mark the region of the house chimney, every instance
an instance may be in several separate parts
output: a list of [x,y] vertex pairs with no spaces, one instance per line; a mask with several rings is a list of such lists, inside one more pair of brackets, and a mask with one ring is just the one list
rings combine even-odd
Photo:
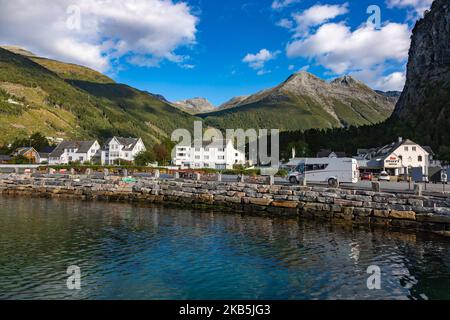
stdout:
[[398,140],[400,143],[403,142],[403,138],[401,137],[399,137]]

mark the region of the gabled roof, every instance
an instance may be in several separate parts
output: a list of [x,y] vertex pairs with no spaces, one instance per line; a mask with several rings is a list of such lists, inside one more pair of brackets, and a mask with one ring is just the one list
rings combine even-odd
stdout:
[[[414,145],[419,145],[411,140],[407,139],[405,140],[401,140],[385,146],[379,149],[374,156],[380,158],[384,159],[390,155],[401,146]],[[427,152],[429,151],[424,150]]]
[[50,153],[50,157],[54,158],[58,158],[63,154],[66,149],[78,149],[77,153],[87,153],[96,142],[97,141],[63,141]]
[[331,156],[329,155],[335,154],[337,158],[342,158],[346,157],[346,156],[345,152],[334,152],[330,150],[326,149],[321,149],[317,154],[317,158],[326,158]]
[[429,155],[433,155],[434,156],[435,154],[431,147],[429,146],[422,146],[422,147],[425,151],[429,153]]
[[140,138],[132,138],[116,137],[115,135],[115,137],[108,139],[106,143],[107,145],[110,144],[111,141],[115,139],[116,140],[123,146],[124,146],[123,151],[132,151],[136,145],[140,140]]
[[37,153],[37,151],[32,147],[20,147],[15,150],[14,155],[17,155],[22,156],[26,153],[30,151],[33,152]]

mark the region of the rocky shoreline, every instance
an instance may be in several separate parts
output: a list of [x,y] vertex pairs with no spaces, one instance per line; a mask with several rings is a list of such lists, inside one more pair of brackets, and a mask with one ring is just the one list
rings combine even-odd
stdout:
[[98,177],[63,175],[43,175],[37,176],[12,174],[0,176],[0,194],[4,196],[25,196],[34,197],[108,201],[157,204],[198,208],[213,208],[240,214],[254,214],[281,217],[315,218],[345,221],[351,223],[429,231],[450,235],[450,196],[425,196],[357,190],[351,190],[306,186],[287,186],[215,181],[200,181],[179,179],[165,180],[158,177],[148,178],[136,178],[131,181],[112,176]]

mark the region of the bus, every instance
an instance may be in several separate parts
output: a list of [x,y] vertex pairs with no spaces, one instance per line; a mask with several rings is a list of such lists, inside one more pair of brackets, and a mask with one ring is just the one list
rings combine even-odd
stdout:
[[332,186],[336,186],[340,183],[357,183],[359,180],[359,170],[357,160],[350,158],[305,158],[300,160],[298,165],[288,174],[288,181],[293,184],[297,184],[306,179],[307,182],[316,182],[320,183],[325,182]]

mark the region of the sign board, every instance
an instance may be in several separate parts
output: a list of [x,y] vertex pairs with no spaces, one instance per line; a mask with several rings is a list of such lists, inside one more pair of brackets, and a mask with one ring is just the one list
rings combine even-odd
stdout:
[[402,166],[401,159],[398,157],[394,155],[392,155],[388,157],[384,160],[384,167],[387,168],[398,168]]

